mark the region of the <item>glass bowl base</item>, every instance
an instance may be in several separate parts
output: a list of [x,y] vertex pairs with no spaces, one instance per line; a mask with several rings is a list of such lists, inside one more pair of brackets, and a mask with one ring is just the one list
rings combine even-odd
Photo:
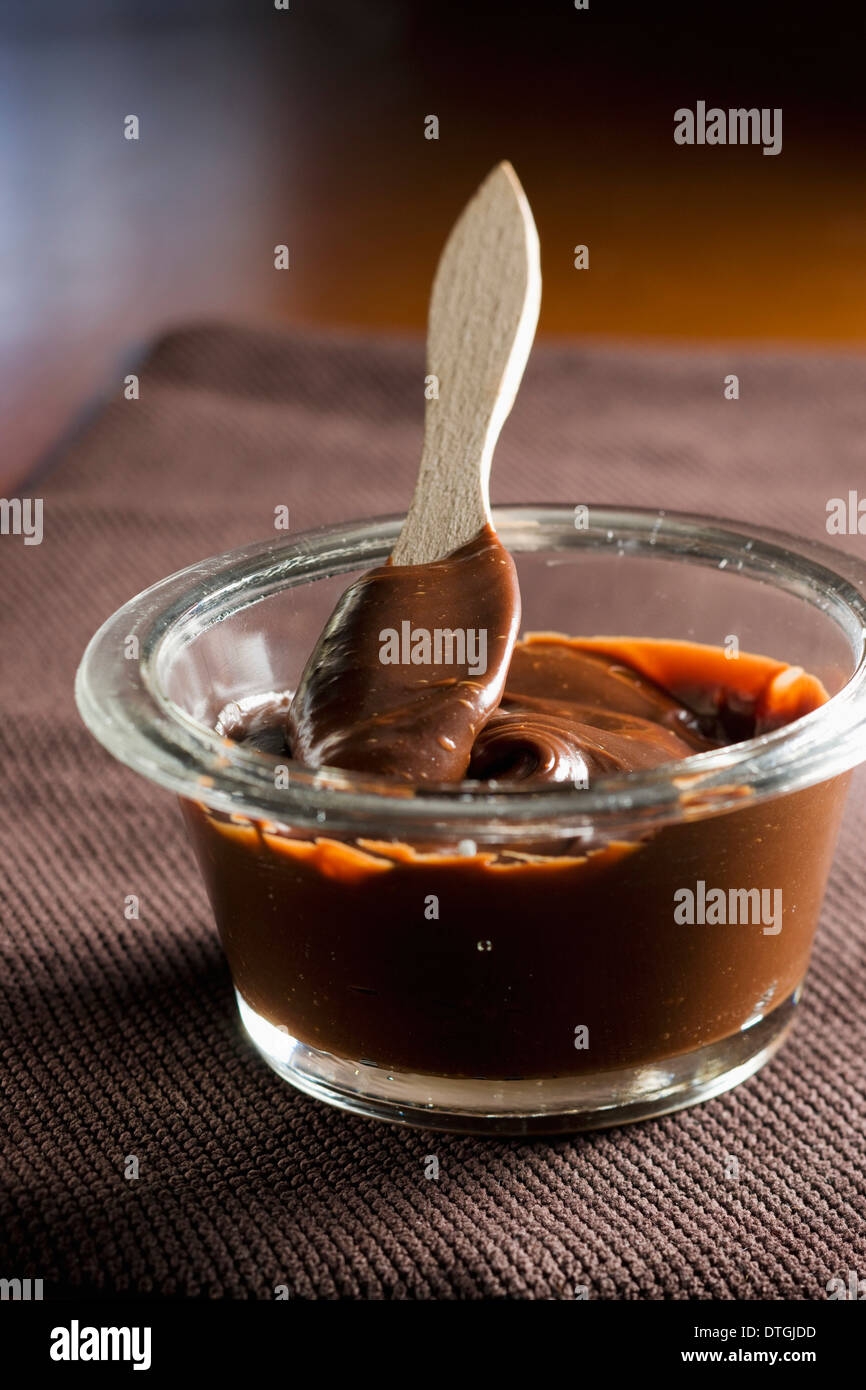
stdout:
[[246,1033],[267,1063],[285,1080],[304,1093],[329,1104],[367,1117],[431,1130],[482,1135],[511,1135],[569,1133],[606,1128],[659,1116],[711,1099],[751,1076],[773,1056],[790,1030],[800,993],[799,988],[772,1011],[731,1036],[688,1053],[649,1064],[581,1075],[503,1080],[436,1076],[423,1073],[393,1072],[368,1064],[339,1058],[301,1042],[254,1011],[236,990],[238,1005]]

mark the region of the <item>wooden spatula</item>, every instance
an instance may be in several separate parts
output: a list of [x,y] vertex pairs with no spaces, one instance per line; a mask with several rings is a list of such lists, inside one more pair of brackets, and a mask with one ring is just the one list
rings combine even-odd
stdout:
[[[413,501],[388,565],[366,572],[341,597],[307,664],[289,713],[288,734],[294,757],[308,764],[387,774],[412,784],[460,781],[468,769],[475,738],[500,702],[519,626],[520,598],[514,563],[490,527],[488,484],[492,452],[521,380],[535,330],[540,299],[539,242],[527,201],[509,164],[496,166],[457,222],[440,260],[431,300],[428,337],[428,371],[438,379],[438,399],[428,399],[422,460]],[[381,644],[398,633],[420,634],[422,650],[397,656]],[[469,638],[485,644],[483,660],[468,661]],[[444,645],[446,637],[465,637],[464,654]],[[424,638],[430,641],[430,656],[424,655]]]
[[490,520],[488,488],[493,449],[516,396],[534,336],[540,307],[541,284],[538,237],[529,204],[510,163],[502,162],[490,173],[455,224],[438,265],[430,304],[427,344],[427,372],[438,379],[438,398],[427,399],[422,457],[414,496],[391,559],[398,566],[436,561],[471,540]]

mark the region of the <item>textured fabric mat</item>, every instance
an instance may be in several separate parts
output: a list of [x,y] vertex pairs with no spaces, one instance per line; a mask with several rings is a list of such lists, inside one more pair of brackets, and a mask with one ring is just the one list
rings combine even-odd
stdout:
[[[174,800],[110,760],[82,727],[71,700],[74,669],[90,634],[115,607],[161,576],[207,555],[273,533],[274,506],[290,505],[292,529],[405,507],[420,452],[424,368],[420,344],[205,328],[171,335],[141,369],[141,400],[125,402],[120,380],[106,409],[35,488],[45,505],[43,544],[0,536],[0,829],[2,1169],[0,1173],[0,1276],[43,1278],[46,1298],[65,1292],[271,1298],[278,1284],[305,1298],[570,1298],[581,1285],[596,1299],[825,1297],[828,1279],[866,1272],[864,1121],[866,1114],[864,779],[855,779],[800,1018],[789,1043],[762,1073],[722,1098],[672,1117],[584,1137],[532,1142],[439,1137],[350,1117],[295,1094],[261,1063],[242,1035],[215,931]],[[866,360],[853,355],[782,355],[585,345],[537,348],[496,458],[494,501],[607,501],[717,512],[824,538],[825,501],[862,484],[866,411]],[[738,372],[742,399],[724,401],[721,382]],[[124,895],[140,895],[141,921],[124,920]],[[439,1157],[439,1181],[424,1178],[425,1155]],[[126,1155],[139,1158],[139,1179],[124,1178]],[[866,536],[843,543],[863,555]]]

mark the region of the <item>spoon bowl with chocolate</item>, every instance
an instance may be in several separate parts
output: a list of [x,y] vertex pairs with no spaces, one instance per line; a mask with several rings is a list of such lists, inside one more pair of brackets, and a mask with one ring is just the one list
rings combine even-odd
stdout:
[[[797,1012],[851,769],[866,756],[866,565],[827,547],[732,522],[622,508],[541,506],[495,510],[495,534],[512,559],[524,612],[499,701],[463,753],[467,768],[453,781],[435,748],[424,758],[426,707],[413,711],[415,735],[388,716],[388,742],[414,759],[411,779],[398,766],[360,769],[296,758],[291,710],[307,661],[345,589],[386,571],[401,520],[369,520],[241,549],[165,579],[111,617],[89,645],[76,684],[81,713],[96,736],[122,761],[179,795],[229,964],[244,1025],[258,1051],[287,1081],[322,1100],[383,1119],[443,1129],[508,1133],[573,1131],[657,1115],[719,1094],[759,1068],[781,1043]],[[426,646],[416,617],[387,649],[424,678]],[[129,634],[139,637],[140,661],[125,660]]]

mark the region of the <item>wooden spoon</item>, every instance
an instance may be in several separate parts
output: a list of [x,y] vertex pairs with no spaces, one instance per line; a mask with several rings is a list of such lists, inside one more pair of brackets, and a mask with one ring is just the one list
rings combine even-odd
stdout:
[[[510,164],[496,166],[457,222],[439,264],[431,300],[428,339],[428,369],[439,381],[439,399],[428,399],[421,466],[413,501],[389,563],[365,574],[343,594],[310,657],[289,712],[288,735],[294,757],[308,764],[387,774],[412,784],[460,781],[467,772],[475,739],[501,700],[520,619],[520,596],[514,564],[490,525],[488,484],[492,453],[522,376],[537,322],[540,297],[539,242],[528,205]],[[403,646],[418,637],[422,646],[416,653]],[[470,660],[469,641],[480,644]],[[390,645],[400,633],[399,653]]]
[[541,283],[538,237],[529,204],[510,163],[503,161],[490,173],[455,224],[439,262],[430,303],[427,343],[427,371],[438,379],[439,398],[427,399],[422,457],[414,497],[391,557],[395,566],[433,562],[468,542],[491,520],[488,490],[493,449],[516,396],[534,336],[540,307]]

